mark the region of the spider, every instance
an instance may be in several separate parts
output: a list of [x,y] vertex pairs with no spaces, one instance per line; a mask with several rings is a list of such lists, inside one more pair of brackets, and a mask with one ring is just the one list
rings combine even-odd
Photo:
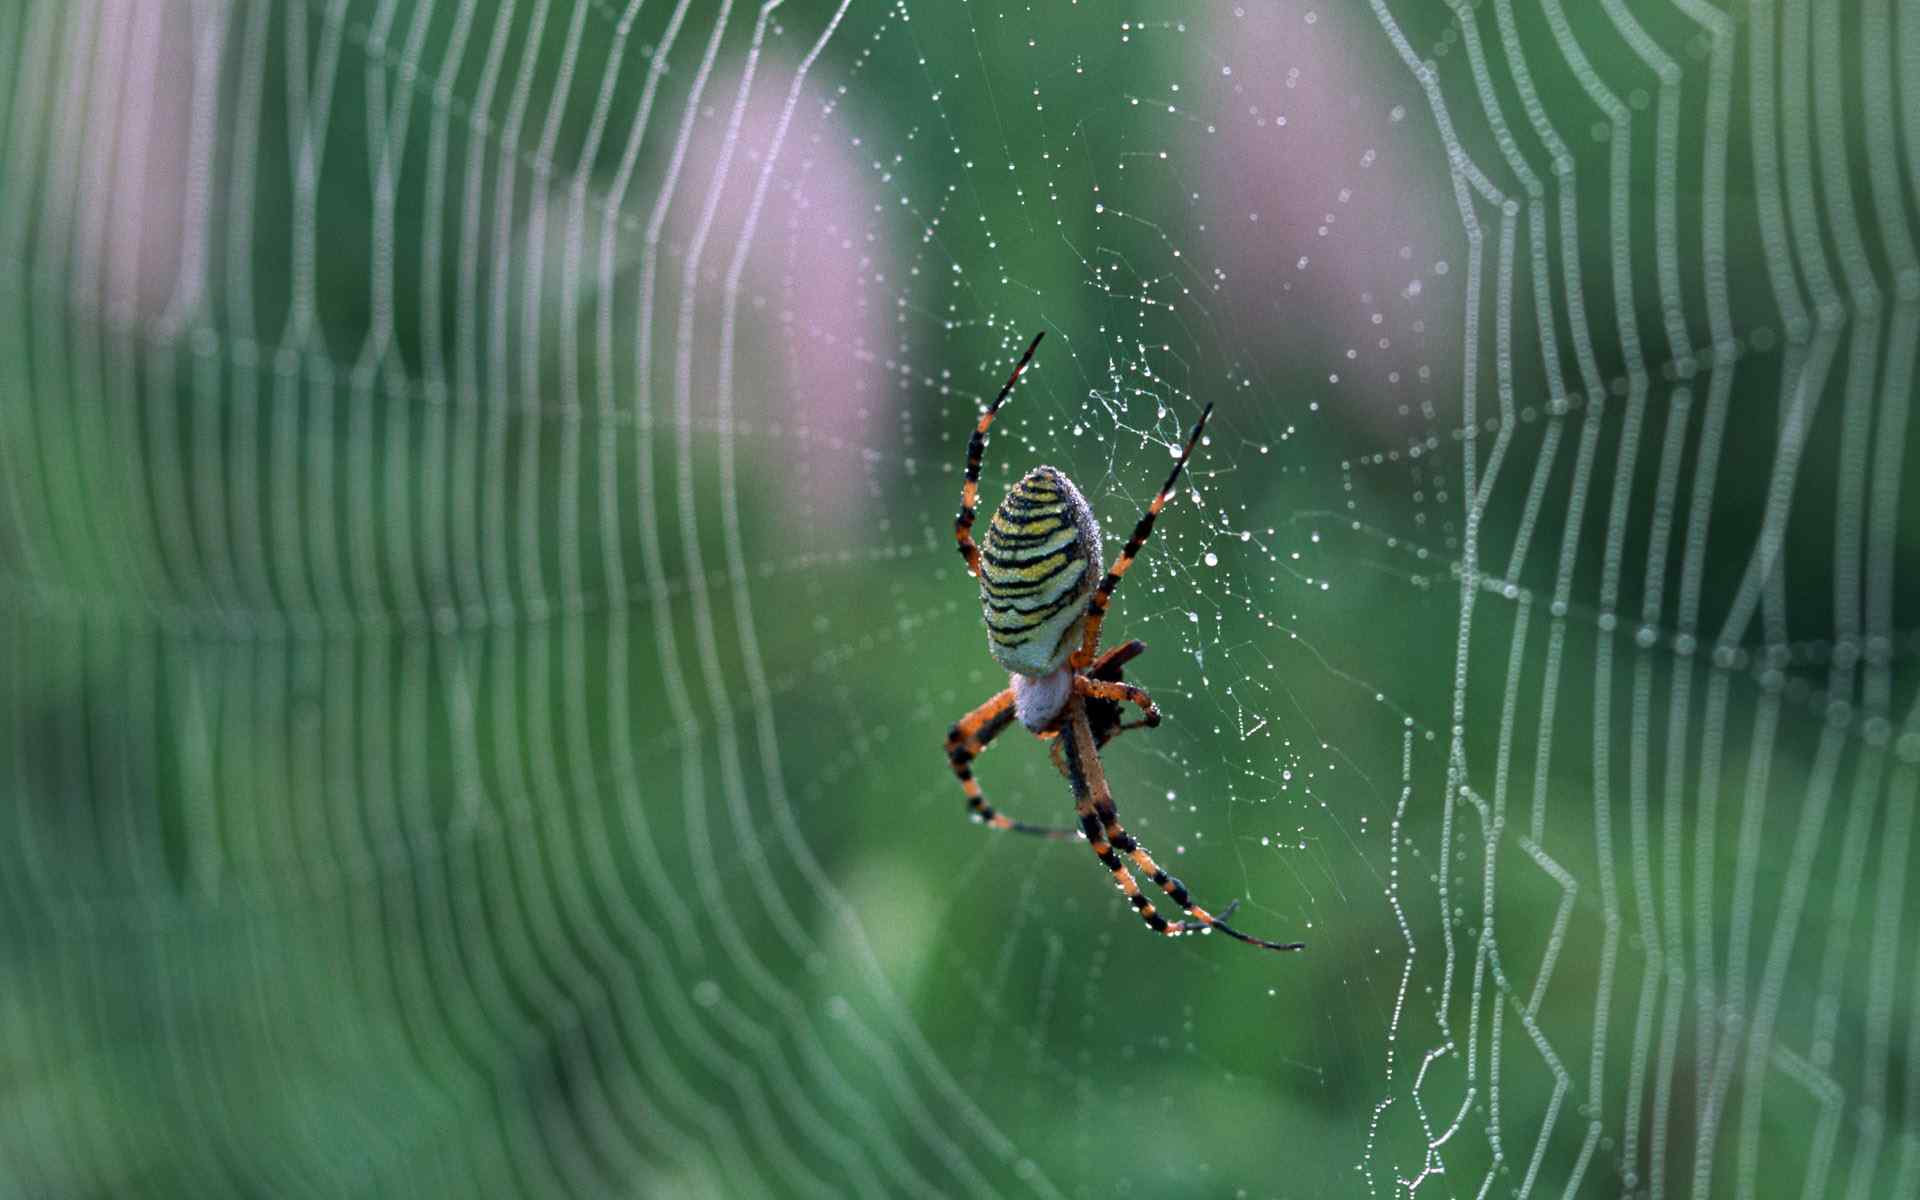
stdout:
[[[1193,902],[1183,882],[1165,872],[1120,823],[1098,749],[1128,730],[1159,725],[1161,714],[1146,691],[1123,680],[1124,665],[1147,648],[1132,640],[1098,655],[1100,629],[1115,589],[1143,547],[1200,438],[1213,405],[1204,410],[1163,484],[1097,588],[1093,578],[1102,561],[1102,533],[1088,503],[1065,474],[1052,466],[1036,466],[1016,484],[992,515],[981,546],[972,537],[987,431],[1045,336],[1037,334],[971,435],[955,536],[970,573],[979,578],[990,654],[1010,673],[1010,685],[950,727],[947,755],[966,796],[970,817],[991,827],[1061,840],[1082,834],[1150,930],[1170,937],[1212,928],[1247,944],[1279,951],[1303,950],[1303,943],[1277,943],[1250,936],[1226,924],[1238,901],[1214,915]],[[987,803],[970,763],[1016,719],[1039,738],[1054,740],[1053,757],[1073,788],[1079,829],[1048,827],[1007,818]],[[1178,904],[1190,920],[1170,922],[1147,900],[1121,854]],[[1126,704],[1139,709],[1139,719],[1125,721]]]

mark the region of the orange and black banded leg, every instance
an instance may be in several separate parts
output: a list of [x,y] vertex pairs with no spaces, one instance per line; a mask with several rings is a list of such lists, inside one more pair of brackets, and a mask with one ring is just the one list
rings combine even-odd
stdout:
[[[1086,711],[1093,732],[1096,752],[1127,731],[1158,724],[1157,712],[1152,720],[1121,721],[1121,702],[1095,698],[1087,704]],[[1106,650],[1085,672],[1087,679],[1111,682],[1120,682],[1126,664],[1146,650],[1145,644],[1137,640],[1130,640]],[[1052,763],[1063,778],[1070,778],[1063,756],[1064,741],[1056,737],[1050,751]]]
[[[1138,729],[1153,727],[1152,723],[1143,719],[1127,722],[1117,722],[1095,729],[1094,734],[1096,752],[1126,732]],[[1062,737],[1054,739],[1050,752],[1052,763],[1063,778],[1072,779],[1064,758],[1064,749],[1069,739]]]
[[[1094,697],[1086,701],[1086,713],[1094,735],[1096,751],[1102,748],[1113,738],[1131,729],[1146,727],[1158,721],[1123,721],[1123,705],[1121,701]],[[1137,640],[1131,640],[1105,651],[1084,673],[1087,679],[1115,683],[1122,682],[1126,663],[1145,651],[1145,644]],[[1064,776],[1066,772],[1056,745],[1054,757],[1056,766]]]
[[970,573],[977,577],[980,573],[980,553],[971,533],[976,517],[979,477],[983,460],[987,432],[1001,406],[1011,393],[1022,373],[1028,365],[1044,335],[1044,330],[1035,336],[994,401],[980,418],[969,440],[961,506],[957,516],[955,528],[959,551],[966,563]]
[[1179,477],[1198,444],[1214,406],[1209,403],[1199,418],[1163,486],[1150,503],[1122,550],[1088,602],[1089,618],[1086,625],[1081,649],[1073,656],[1073,666],[1084,670],[1093,660],[1099,641],[1100,627],[1114,591],[1149,538],[1158,515],[1173,495]]
[[1132,703],[1141,710],[1143,724],[1150,727],[1160,724],[1161,715],[1150,696],[1144,689],[1122,682],[1091,679],[1083,675],[1076,675],[1073,680],[1074,691],[1084,697],[1120,703]]
[[[1073,682],[1074,691],[1093,702],[1088,705],[1087,714],[1096,752],[1123,733],[1133,729],[1157,727],[1162,717],[1146,690],[1121,682],[1098,680],[1076,675]],[[1062,753],[1068,738],[1057,738],[1050,752],[1054,766],[1064,776],[1071,778]],[[1122,703],[1133,703],[1142,710],[1143,718],[1125,723],[1119,719]]]
[[[1090,768],[1075,773],[1084,777],[1074,782],[1078,800],[1084,783],[1087,799],[1081,806],[1082,827],[1090,841],[1125,855],[1192,918],[1192,922],[1155,931],[1192,930],[1207,926],[1242,942],[1271,950],[1290,951],[1305,949],[1303,943],[1276,943],[1248,935],[1224,922],[1238,904],[1236,900],[1217,917],[1193,902],[1183,882],[1160,868],[1147,851],[1121,825],[1079,700],[1071,706],[1068,754],[1070,766]],[[1151,913],[1151,906],[1136,902],[1135,907]]]
[[947,742],[947,753],[953,770],[967,796],[968,812],[973,819],[994,828],[1061,840],[1073,837],[1077,831],[1070,828],[1038,826],[1006,817],[987,804],[971,769],[971,763],[989,743],[1011,724],[1015,716],[1013,694],[1011,688],[1002,691],[951,727]]
[[1183,882],[1160,868],[1148,852],[1121,827],[1116,819],[1105,826],[1104,831],[1108,840],[1128,855],[1138,868],[1174,900],[1194,920],[1240,941],[1263,948],[1280,951],[1297,951],[1305,948],[1304,943],[1277,943],[1249,935],[1225,923],[1238,904],[1237,900],[1232,902],[1216,916],[1193,902]]
[[1110,871],[1116,883],[1148,928],[1159,935],[1174,936],[1191,931],[1196,927],[1180,922],[1170,922],[1159,913],[1141,890],[1112,842],[1107,838],[1099,810],[1104,805],[1110,812],[1112,807],[1105,777],[1094,747],[1092,734],[1085,719],[1082,697],[1075,696],[1068,701],[1067,724],[1059,739],[1064,743],[1067,765],[1082,829],[1099,861]]

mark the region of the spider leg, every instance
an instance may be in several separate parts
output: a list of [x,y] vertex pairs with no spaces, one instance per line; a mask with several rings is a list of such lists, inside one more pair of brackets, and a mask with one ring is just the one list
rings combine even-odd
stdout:
[[1148,928],[1159,935],[1176,936],[1193,928],[1181,922],[1170,922],[1156,911],[1105,834],[1099,811],[1102,805],[1112,809],[1104,774],[1093,746],[1093,738],[1085,717],[1082,698],[1076,696],[1069,700],[1068,725],[1059,740],[1064,743],[1069,775],[1082,828],[1096,857],[1112,874],[1114,880]]
[[1136,639],[1115,646],[1103,653],[1085,671],[1086,677],[1097,680],[1118,681],[1122,678],[1124,666],[1147,649],[1146,644]]
[[1161,715],[1148,693],[1144,689],[1122,682],[1090,679],[1083,675],[1076,675],[1073,680],[1073,691],[1083,696],[1117,702],[1127,702],[1136,705],[1142,712],[1144,725],[1155,726],[1160,723]]
[[967,796],[969,814],[976,820],[995,828],[1055,839],[1072,838],[1077,831],[1070,828],[1038,826],[1006,817],[986,803],[979,784],[971,771],[971,761],[1013,722],[1014,700],[1012,689],[1008,687],[965,716],[950,729],[947,741],[947,753],[953,770]]
[[[1087,713],[1096,751],[1131,729],[1157,727],[1162,716],[1144,689],[1112,680],[1097,680],[1077,675],[1073,682],[1075,693],[1102,702],[1098,708],[1089,708]],[[1055,738],[1049,755],[1062,777],[1072,778],[1062,755],[1068,738]],[[1141,720],[1122,722],[1119,718],[1121,704],[1128,702],[1138,705],[1144,715]],[[1119,675],[1119,668],[1114,668],[1110,674]]]
[[[1244,934],[1223,921],[1236,905],[1229,905],[1218,918],[1193,902],[1183,882],[1162,870],[1146,851],[1121,825],[1085,714],[1084,699],[1077,695],[1069,703],[1066,755],[1083,829],[1097,856],[1113,873],[1131,903],[1153,931],[1170,935],[1211,927],[1239,941],[1273,950],[1301,950],[1304,943],[1276,943]],[[1170,923],[1156,913],[1114,851],[1124,854],[1194,920]]]
[[1035,336],[994,401],[980,418],[969,441],[961,507],[956,519],[955,530],[959,551],[972,575],[980,575],[980,554],[971,534],[976,515],[979,477],[983,459],[987,432],[1001,406],[1011,393],[1022,373],[1032,358],[1044,334],[1044,330]]
[[[1107,743],[1127,731],[1157,724],[1159,719],[1124,722],[1120,720],[1120,700],[1103,700],[1099,705],[1088,707],[1088,718],[1094,733],[1096,750],[1104,747]],[[1145,644],[1137,640],[1131,640],[1106,650],[1085,672],[1087,679],[1111,682],[1121,682],[1125,664],[1146,650]],[[1049,755],[1058,773],[1064,778],[1070,778],[1063,756],[1064,744],[1055,734],[1048,734],[1053,740]]]
[[[1153,723],[1143,719],[1119,724],[1095,732],[1095,740],[1096,750],[1101,749],[1124,733],[1132,730],[1153,727]],[[1066,738],[1055,738],[1050,751],[1050,756],[1055,767],[1062,777],[1071,780],[1071,776],[1063,756]]]
[[1181,472],[1197,446],[1214,405],[1208,404],[1197,422],[1165,482],[1140,519],[1120,554],[1088,602],[1088,617],[1081,648],[1072,657],[1069,664],[1082,670],[1092,661],[1099,642],[1100,628],[1114,591],[1150,536],[1158,515],[1172,496]]

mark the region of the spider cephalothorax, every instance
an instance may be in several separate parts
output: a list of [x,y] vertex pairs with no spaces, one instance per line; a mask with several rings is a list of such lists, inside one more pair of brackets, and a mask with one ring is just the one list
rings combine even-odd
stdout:
[[[1168,476],[1112,565],[1094,584],[1104,560],[1101,532],[1088,503],[1062,471],[1040,466],[1023,476],[993,513],[980,546],[971,538],[987,431],[1039,346],[1038,334],[971,435],[956,534],[960,552],[980,584],[990,653],[1010,673],[1009,686],[951,727],[946,749],[973,818],[997,828],[1062,839],[1081,832],[1150,929],[1170,935],[1212,928],[1244,942],[1278,951],[1303,948],[1255,938],[1225,924],[1237,901],[1215,916],[1193,902],[1182,882],[1166,873],[1121,825],[1097,750],[1128,729],[1157,725],[1161,716],[1146,691],[1122,681],[1123,666],[1146,648],[1134,640],[1097,656],[1100,628],[1113,592],[1142,548],[1200,439],[1212,406],[1205,408]],[[1079,829],[1049,828],[1009,819],[987,804],[970,767],[974,758],[1016,719],[1041,738],[1056,738],[1055,753],[1074,790]],[[1171,923],[1157,913],[1120,857],[1124,856],[1175,901],[1192,920]],[[1122,718],[1128,703],[1140,709],[1141,718],[1130,723]]]

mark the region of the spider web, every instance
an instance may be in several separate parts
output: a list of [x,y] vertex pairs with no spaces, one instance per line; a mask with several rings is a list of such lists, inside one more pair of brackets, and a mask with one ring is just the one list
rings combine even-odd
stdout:
[[[1920,20],[1890,0],[1722,8],[1707,1],[1236,6],[330,0],[41,3],[0,7],[0,610],[13,660],[4,678],[0,1180],[22,1194],[1267,1195],[1915,1195],[1920,1184],[1920,892],[1911,881],[1920,744],[1911,400],[1920,326]],[[1208,905],[1307,954],[1147,937],[1084,851],[970,828],[938,747],[949,723],[1000,687],[950,531],[968,430],[1024,344],[1050,335],[991,436],[982,503],[1039,461],[1071,473],[1109,530],[1130,528],[1203,403],[1218,405],[1208,437],[1107,622],[1169,719],[1104,752],[1127,826]],[[1071,801],[1042,748],[1011,734],[975,764],[992,803],[1020,819],[1062,823]]]

